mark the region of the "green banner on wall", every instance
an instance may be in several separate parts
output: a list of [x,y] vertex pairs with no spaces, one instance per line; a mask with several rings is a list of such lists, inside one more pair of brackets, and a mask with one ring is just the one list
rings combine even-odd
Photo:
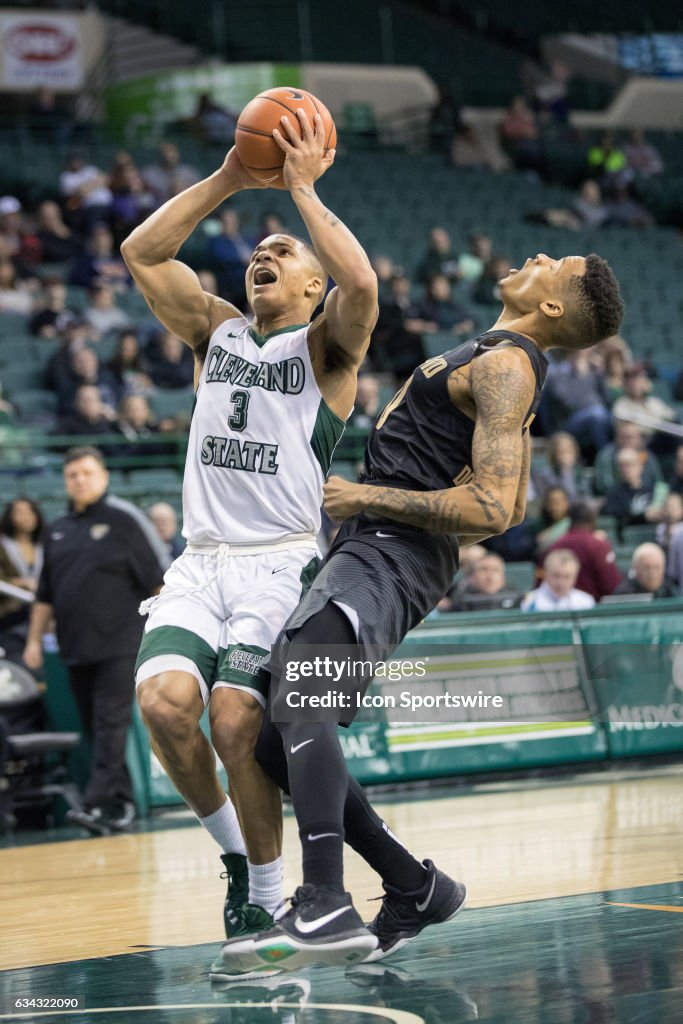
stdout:
[[233,65],[210,65],[162,72],[114,85],[108,88],[105,95],[107,121],[114,129],[125,132],[127,140],[143,142],[150,137],[158,137],[165,125],[190,118],[196,113],[200,96],[207,93],[213,102],[237,114],[256,95],[262,91],[281,86],[298,86],[300,82],[300,65],[269,64],[264,62]]

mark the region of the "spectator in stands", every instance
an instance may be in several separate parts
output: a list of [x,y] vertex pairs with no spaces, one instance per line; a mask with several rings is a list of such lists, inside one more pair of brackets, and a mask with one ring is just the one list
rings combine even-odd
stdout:
[[[59,348],[53,354],[48,361],[45,372],[45,386],[63,397],[64,401],[68,404],[68,396],[73,390],[75,383],[71,361],[74,353],[88,342],[90,329],[84,320],[78,316],[74,316],[61,326],[58,337],[59,341]],[[62,410],[66,411],[67,405]]]
[[617,146],[613,132],[607,131],[602,136],[598,143],[589,149],[587,161],[590,172],[599,176],[600,182],[604,188],[611,191],[616,185],[631,182],[633,175],[629,168],[626,157],[622,149]]
[[28,316],[32,310],[34,298],[30,283],[19,278],[14,264],[10,258],[4,256],[0,261],[0,313],[6,312],[19,314]]
[[155,196],[145,183],[139,170],[132,162],[119,169],[116,184],[112,183],[112,190],[113,196],[110,217],[114,235],[119,243],[150,213],[154,210],[157,204]]
[[197,109],[189,124],[201,142],[207,145],[220,146],[225,153],[233,144],[237,118],[236,114],[215,102],[207,92],[199,97]]
[[119,253],[115,250],[112,232],[106,224],[100,223],[94,226],[86,251],[73,261],[69,283],[90,289],[95,283],[108,284],[117,291],[126,291],[131,284],[131,279],[128,270]]
[[379,295],[381,300],[387,299],[390,295],[392,282],[394,278],[401,273],[392,259],[384,254],[377,254],[371,260],[372,266],[377,276],[378,282]]
[[39,205],[37,212],[37,237],[39,242],[42,262],[65,262],[74,258],[83,248],[82,244],[65,222],[59,205],[51,200],[46,200]]
[[124,330],[119,338],[115,353],[108,365],[108,369],[112,374],[116,382],[117,391],[118,395],[137,394],[150,394],[154,389],[154,385],[147,371],[146,363],[142,354],[136,333],[132,330]]
[[617,456],[622,449],[634,449],[638,454],[641,462],[643,475],[643,485],[654,492],[655,485],[664,479],[659,461],[645,446],[642,429],[635,424],[622,420],[615,420],[615,440],[598,452],[593,469],[593,490],[596,495],[603,496],[618,482]]
[[115,292],[109,284],[98,283],[93,285],[89,291],[89,303],[83,312],[83,316],[93,330],[93,336],[100,337],[112,331],[120,330],[130,326],[130,318],[124,311],[116,306],[115,299]]
[[522,611],[551,612],[569,610],[586,610],[595,606],[595,599],[589,594],[575,587],[580,567],[579,560],[573,551],[556,548],[547,554],[543,562],[544,579],[538,588],[529,592],[522,601],[521,607]]
[[611,436],[611,418],[607,405],[604,382],[600,374],[593,368],[587,350],[572,351],[559,363],[550,366],[543,398],[539,412],[544,426],[569,432],[575,436],[582,450],[599,450],[610,442]]
[[660,519],[655,532],[655,542],[667,553],[674,536],[683,526],[683,497],[680,493],[671,491],[667,496],[661,506],[660,513]]
[[570,67],[566,62],[559,59],[551,61],[550,69],[538,82],[534,89],[534,103],[542,121],[554,121],[564,125],[568,120],[570,111],[569,102],[569,85],[572,75]]
[[491,132],[485,124],[474,124],[461,122],[454,130],[450,154],[453,165],[460,168],[478,169],[491,171],[497,173],[511,169],[511,160],[502,150],[500,143],[495,134]]
[[621,574],[616,564],[616,557],[610,542],[597,532],[597,514],[593,505],[585,501],[580,501],[572,505],[570,512],[570,527],[563,537],[548,548],[548,552],[559,549],[573,551],[579,562],[579,570],[576,585],[579,589],[588,593],[598,602],[603,596],[613,593],[621,578]]
[[492,241],[488,236],[478,230],[470,234],[468,241],[468,249],[460,254],[458,261],[460,280],[469,284],[476,284],[483,275],[486,265],[494,258]]
[[543,495],[539,517],[530,523],[529,527],[535,541],[535,554],[537,558],[542,557],[548,548],[567,533],[570,527],[570,498],[563,486],[553,486]]
[[654,146],[648,142],[642,129],[635,129],[631,133],[629,142],[625,144],[624,151],[629,167],[638,177],[646,178],[661,174],[664,168],[662,157]]
[[625,388],[624,381],[628,361],[621,351],[615,349],[605,354],[603,376],[605,391],[608,404],[612,406],[624,393]]
[[69,213],[69,219],[80,226],[86,232],[91,229],[96,221],[105,221],[108,217],[112,199],[108,176],[93,164],[88,164],[82,153],[75,151],[68,156],[66,167],[59,176],[59,187]]
[[608,490],[602,510],[603,515],[615,516],[620,531],[626,526],[656,522],[660,515],[660,509],[665,495],[656,496],[655,489],[645,485],[643,479],[643,465],[640,453],[633,449],[623,448],[617,454],[618,483]]
[[348,421],[348,426],[364,431],[369,432],[380,411],[380,393],[377,378],[372,374],[364,373],[358,376],[356,396],[354,407]]
[[175,389],[188,387],[192,386],[194,377],[194,359],[191,350],[175,335],[170,332],[163,332],[158,340],[156,347],[151,346],[148,351],[150,375],[155,385],[161,388]]
[[609,220],[609,210],[607,204],[603,200],[599,185],[594,180],[587,180],[581,185],[579,193],[571,208],[578,219],[577,228],[599,228]]
[[[651,394],[652,383],[643,363],[636,363],[626,368],[624,375],[624,395],[615,402],[612,411],[615,419],[627,420],[638,423],[640,417],[669,422],[677,421],[677,412],[658,396]],[[654,450],[668,450],[670,446],[666,437],[655,439],[656,426],[639,424],[646,443],[650,445],[655,441]]]
[[71,412],[60,419],[58,430],[61,434],[77,436],[86,435],[113,434],[115,430],[116,413],[111,407],[103,402],[99,389],[94,385],[81,385],[76,391]]
[[655,225],[655,220],[645,207],[634,198],[630,190],[630,186],[625,183],[617,183],[614,188],[613,195],[607,205],[609,219],[608,223],[615,226],[639,229],[650,228]]
[[71,351],[69,360],[70,378],[62,383],[62,389],[58,391],[58,410],[63,413],[71,409],[76,389],[84,385],[92,385],[98,388],[102,401],[113,409],[117,404],[119,396],[115,379],[109,370],[105,367],[101,367],[99,359],[96,353],[91,347],[76,347]]
[[36,234],[26,229],[22,219],[22,209],[19,200],[13,196],[2,196],[0,200],[0,240],[2,244],[2,256],[10,258],[20,274],[27,276],[32,272],[31,268],[40,261],[40,245]]
[[221,233],[210,239],[209,246],[209,253],[216,270],[221,295],[240,308],[244,306],[246,298],[244,280],[245,271],[250,261],[254,246],[253,240],[242,233],[239,214],[235,209],[225,208],[220,213]]
[[620,583],[615,590],[614,594],[635,594],[652,595],[654,599],[668,598],[677,596],[676,584],[665,576],[666,558],[664,551],[655,543],[643,543],[636,548],[632,556],[631,567],[627,578]]
[[501,557],[493,553],[487,553],[476,561],[470,577],[465,586],[452,601],[451,611],[479,611],[515,608],[521,604],[522,595],[517,589],[507,586],[505,564]]
[[67,291],[65,284],[58,279],[46,280],[37,310],[31,318],[29,328],[31,333],[46,338],[56,338],[68,323],[75,318],[76,313],[66,307]]
[[590,180],[583,183],[578,194],[571,207],[552,207],[530,212],[525,216],[525,220],[531,223],[542,223],[554,227],[577,231],[586,228],[596,228],[600,227],[608,222],[609,212],[607,204],[603,201],[600,189],[596,182]]
[[458,335],[470,334],[476,330],[477,323],[474,317],[467,308],[453,300],[450,278],[443,274],[436,274],[429,282],[425,297],[417,303],[417,318],[423,322],[426,330],[430,333],[441,331],[446,331]]
[[256,241],[256,245],[265,238],[275,234],[289,233],[289,229],[280,215],[276,212],[271,210],[262,212],[259,224]]
[[493,304],[501,301],[499,282],[510,274],[511,262],[507,257],[493,255],[486,265],[472,293],[473,300],[478,303],[485,304]]
[[155,196],[158,204],[160,205],[197,182],[200,176],[194,167],[182,163],[180,153],[177,146],[171,142],[162,142],[159,148],[159,155],[157,163],[150,165],[143,169],[142,175],[145,182]]
[[447,231],[443,227],[435,226],[430,231],[427,251],[418,265],[416,272],[416,280],[425,285],[429,284],[436,275],[445,276],[449,282],[456,282],[460,280],[460,272],[459,257],[452,245],[451,239]]
[[683,595],[683,530],[679,530],[673,536],[670,543],[667,559],[667,576],[676,583],[678,595]]
[[128,829],[135,817],[131,782],[126,765],[125,750],[134,694],[134,663],[144,624],[138,613],[139,604],[160,586],[169,561],[168,553],[144,515],[133,506],[108,494],[108,474],[100,451],[92,448],[75,448],[66,453],[64,468],[65,487],[70,501],[69,512],[54,523],[46,541],[44,564],[32,613],[24,660],[35,672],[43,664],[42,639],[53,616],[56,620],[60,657],[68,668],[70,684],[92,752],[89,777],[84,796],[84,812],[71,812],[72,820],[96,832]]
[[[0,580],[35,595],[43,561],[43,545],[44,521],[40,508],[34,501],[22,497],[9,502],[5,507],[0,520]],[[17,598],[0,593],[0,645],[9,657],[14,658],[19,656],[25,645],[29,618],[30,604]]]
[[676,450],[673,471],[673,475],[670,482],[670,490],[674,493],[683,495],[683,444],[679,444]]
[[377,370],[390,371],[400,378],[409,375],[417,364],[423,362],[426,357],[422,336],[430,326],[420,319],[418,307],[411,299],[411,284],[408,278],[402,274],[392,278],[390,295],[384,299],[380,296],[378,320],[373,333],[370,354],[372,364]]
[[[162,431],[173,430],[174,421],[170,419],[158,423],[151,411],[146,398],[141,395],[129,395],[120,402],[115,428],[116,432],[122,434],[129,443],[118,448],[117,452],[122,455],[161,455],[169,452],[168,446],[162,442],[156,443],[150,441]],[[140,444],[141,440],[145,442],[141,448]]]
[[177,516],[174,507],[165,502],[157,502],[148,509],[148,516],[168,550],[171,560],[178,558],[185,548],[185,541],[178,531]]
[[487,549],[478,543],[461,548],[459,555],[459,570],[449,589],[437,606],[437,611],[446,613],[451,611],[455,601],[459,599],[461,593],[466,589],[470,582],[477,562],[488,555]]
[[561,430],[551,436],[548,444],[547,463],[537,470],[532,467],[532,477],[535,489],[538,494],[543,495],[551,488],[558,487],[563,489],[571,501],[575,501],[579,496],[590,494],[590,482],[584,468],[581,464],[579,446],[574,436]]
[[531,170],[541,175],[545,170],[546,163],[544,150],[536,116],[522,96],[515,96],[504,116],[500,126],[501,142],[505,151],[510,157],[517,168],[521,170]]

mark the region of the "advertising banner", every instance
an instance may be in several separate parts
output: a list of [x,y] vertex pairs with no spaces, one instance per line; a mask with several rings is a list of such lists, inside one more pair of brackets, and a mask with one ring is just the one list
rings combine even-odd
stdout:
[[45,87],[57,90],[75,90],[83,85],[85,59],[79,17],[66,14],[56,14],[28,10],[22,13],[4,11],[0,13],[0,87],[13,90],[29,90]]

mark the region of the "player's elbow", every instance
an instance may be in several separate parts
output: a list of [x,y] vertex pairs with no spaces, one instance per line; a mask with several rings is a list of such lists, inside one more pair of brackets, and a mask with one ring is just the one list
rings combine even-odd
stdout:
[[350,274],[346,282],[346,290],[350,296],[364,303],[376,303],[378,294],[378,285],[377,276],[369,264],[366,266],[360,266],[353,269]]

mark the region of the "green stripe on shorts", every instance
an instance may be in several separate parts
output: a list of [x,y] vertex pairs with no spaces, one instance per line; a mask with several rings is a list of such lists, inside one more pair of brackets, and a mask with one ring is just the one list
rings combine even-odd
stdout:
[[136,673],[143,664],[152,658],[165,655],[179,655],[187,658],[196,664],[207,687],[211,688],[218,659],[217,654],[203,638],[185,628],[168,625],[163,625],[148,631],[144,634],[138,654],[135,669]]
[[322,564],[322,560],[318,555],[314,555],[302,569],[299,577],[302,589],[300,599],[304,597],[310,588],[319,571]]
[[268,655],[270,651],[255,645],[235,644],[220,649],[218,666],[215,677],[216,681],[225,682],[255,690],[267,698],[270,676],[262,667],[262,662]]

